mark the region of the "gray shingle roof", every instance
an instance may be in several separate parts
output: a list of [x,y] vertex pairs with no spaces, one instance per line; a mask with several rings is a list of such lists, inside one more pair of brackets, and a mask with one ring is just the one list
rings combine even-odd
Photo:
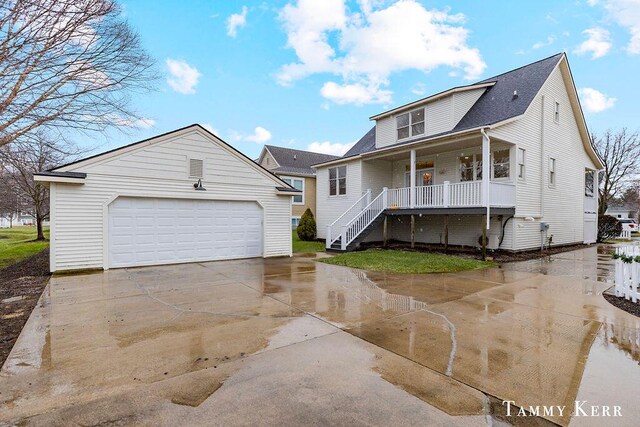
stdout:
[[[560,53],[555,55],[493,77],[474,83],[477,84],[495,82],[493,86],[487,88],[485,92],[456,125],[451,131],[429,136],[429,137],[442,136],[452,133],[494,124],[523,114],[531,103],[552,71],[564,55]],[[343,157],[348,157],[375,151],[375,127],[365,134]],[[394,144],[399,146],[413,141]],[[517,91],[517,96],[514,96],[514,91]]]
[[265,146],[279,165],[280,167],[270,170],[275,173],[293,173],[311,175],[315,175],[315,171],[310,167],[313,165],[326,162],[340,158],[340,156],[336,156],[305,151],[269,145]]
[[348,157],[364,153],[375,150],[375,125],[349,150],[347,152],[343,157]]

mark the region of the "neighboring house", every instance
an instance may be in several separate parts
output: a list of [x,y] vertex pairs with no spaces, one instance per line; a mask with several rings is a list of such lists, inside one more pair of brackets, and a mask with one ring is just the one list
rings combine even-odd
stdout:
[[[7,216],[0,216],[0,228],[6,228],[20,226],[35,226],[36,222],[35,218],[33,215],[23,212],[19,212],[21,213],[13,214],[11,217]],[[43,225],[48,225],[48,220],[43,221]]]
[[274,146],[266,145],[263,149],[257,161],[260,165],[269,170],[286,182],[295,188],[300,190],[302,193],[293,197],[291,217],[292,227],[296,228],[301,217],[307,208],[311,209],[312,213],[316,216],[316,184],[315,171],[311,166],[315,164],[321,163],[338,159],[339,157],[335,156]]
[[473,84],[454,88],[373,116],[375,124],[342,158],[316,165],[318,236],[327,239],[327,245],[340,250],[352,249],[361,241],[390,239],[440,244],[479,246],[486,231],[488,248],[514,251],[538,248],[544,243],[557,245],[597,241],[597,172],[603,166],[592,146],[566,55],[559,54]]
[[37,174],[34,179],[50,185],[51,219],[50,271],[137,266],[257,257],[290,256],[292,252],[290,222],[291,198],[297,191],[199,125],[186,127]]
[[608,206],[605,214],[612,216],[618,219],[629,219],[638,220],[638,207],[631,204],[617,204],[613,203]]

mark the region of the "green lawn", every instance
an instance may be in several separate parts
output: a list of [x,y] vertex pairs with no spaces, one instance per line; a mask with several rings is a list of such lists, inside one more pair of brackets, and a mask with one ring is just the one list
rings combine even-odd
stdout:
[[[33,241],[36,237],[36,227],[13,227],[15,228],[0,229],[0,269],[4,268],[13,263],[17,262],[41,251],[49,246],[49,241]],[[49,238],[49,230],[45,227],[45,237]]]
[[326,251],[325,250],[325,245],[323,242],[309,241],[304,241],[300,240],[295,230],[292,231],[293,251],[295,253],[322,252]]
[[425,253],[396,250],[387,250],[371,249],[365,251],[344,253],[328,258],[319,259],[318,261],[330,264],[376,271],[403,273],[416,273],[420,274],[429,273],[455,272],[482,268],[497,265],[494,263],[448,255],[432,253]]

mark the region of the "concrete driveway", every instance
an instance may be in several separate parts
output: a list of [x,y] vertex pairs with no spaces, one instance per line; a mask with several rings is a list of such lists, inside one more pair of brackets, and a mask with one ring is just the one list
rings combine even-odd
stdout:
[[[640,380],[640,320],[608,304],[601,294],[609,285],[611,262],[593,248],[537,260],[459,274],[407,275],[367,272],[313,262],[312,257],[203,263],[131,269],[53,278],[0,373],[0,424],[66,425],[131,424],[154,425],[242,424],[247,425],[333,424],[470,425],[551,421],[564,425],[637,425],[640,413],[637,397]],[[567,407],[534,420],[517,418],[517,407],[507,416],[503,399],[524,407],[548,405]],[[572,416],[576,400],[588,402],[580,407],[591,415],[591,407],[620,406],[621,418]]]

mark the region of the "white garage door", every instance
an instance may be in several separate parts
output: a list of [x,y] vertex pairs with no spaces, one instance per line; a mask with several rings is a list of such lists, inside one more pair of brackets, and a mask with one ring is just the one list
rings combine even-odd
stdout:
[[262,256],[262,238],[263,232],[261,207],[255,202],[192,200],[169,199],[137,198],[122,197],[115,200],[109,207],[108,241],[109,249],[109,267],[138,266],[255,257]]

